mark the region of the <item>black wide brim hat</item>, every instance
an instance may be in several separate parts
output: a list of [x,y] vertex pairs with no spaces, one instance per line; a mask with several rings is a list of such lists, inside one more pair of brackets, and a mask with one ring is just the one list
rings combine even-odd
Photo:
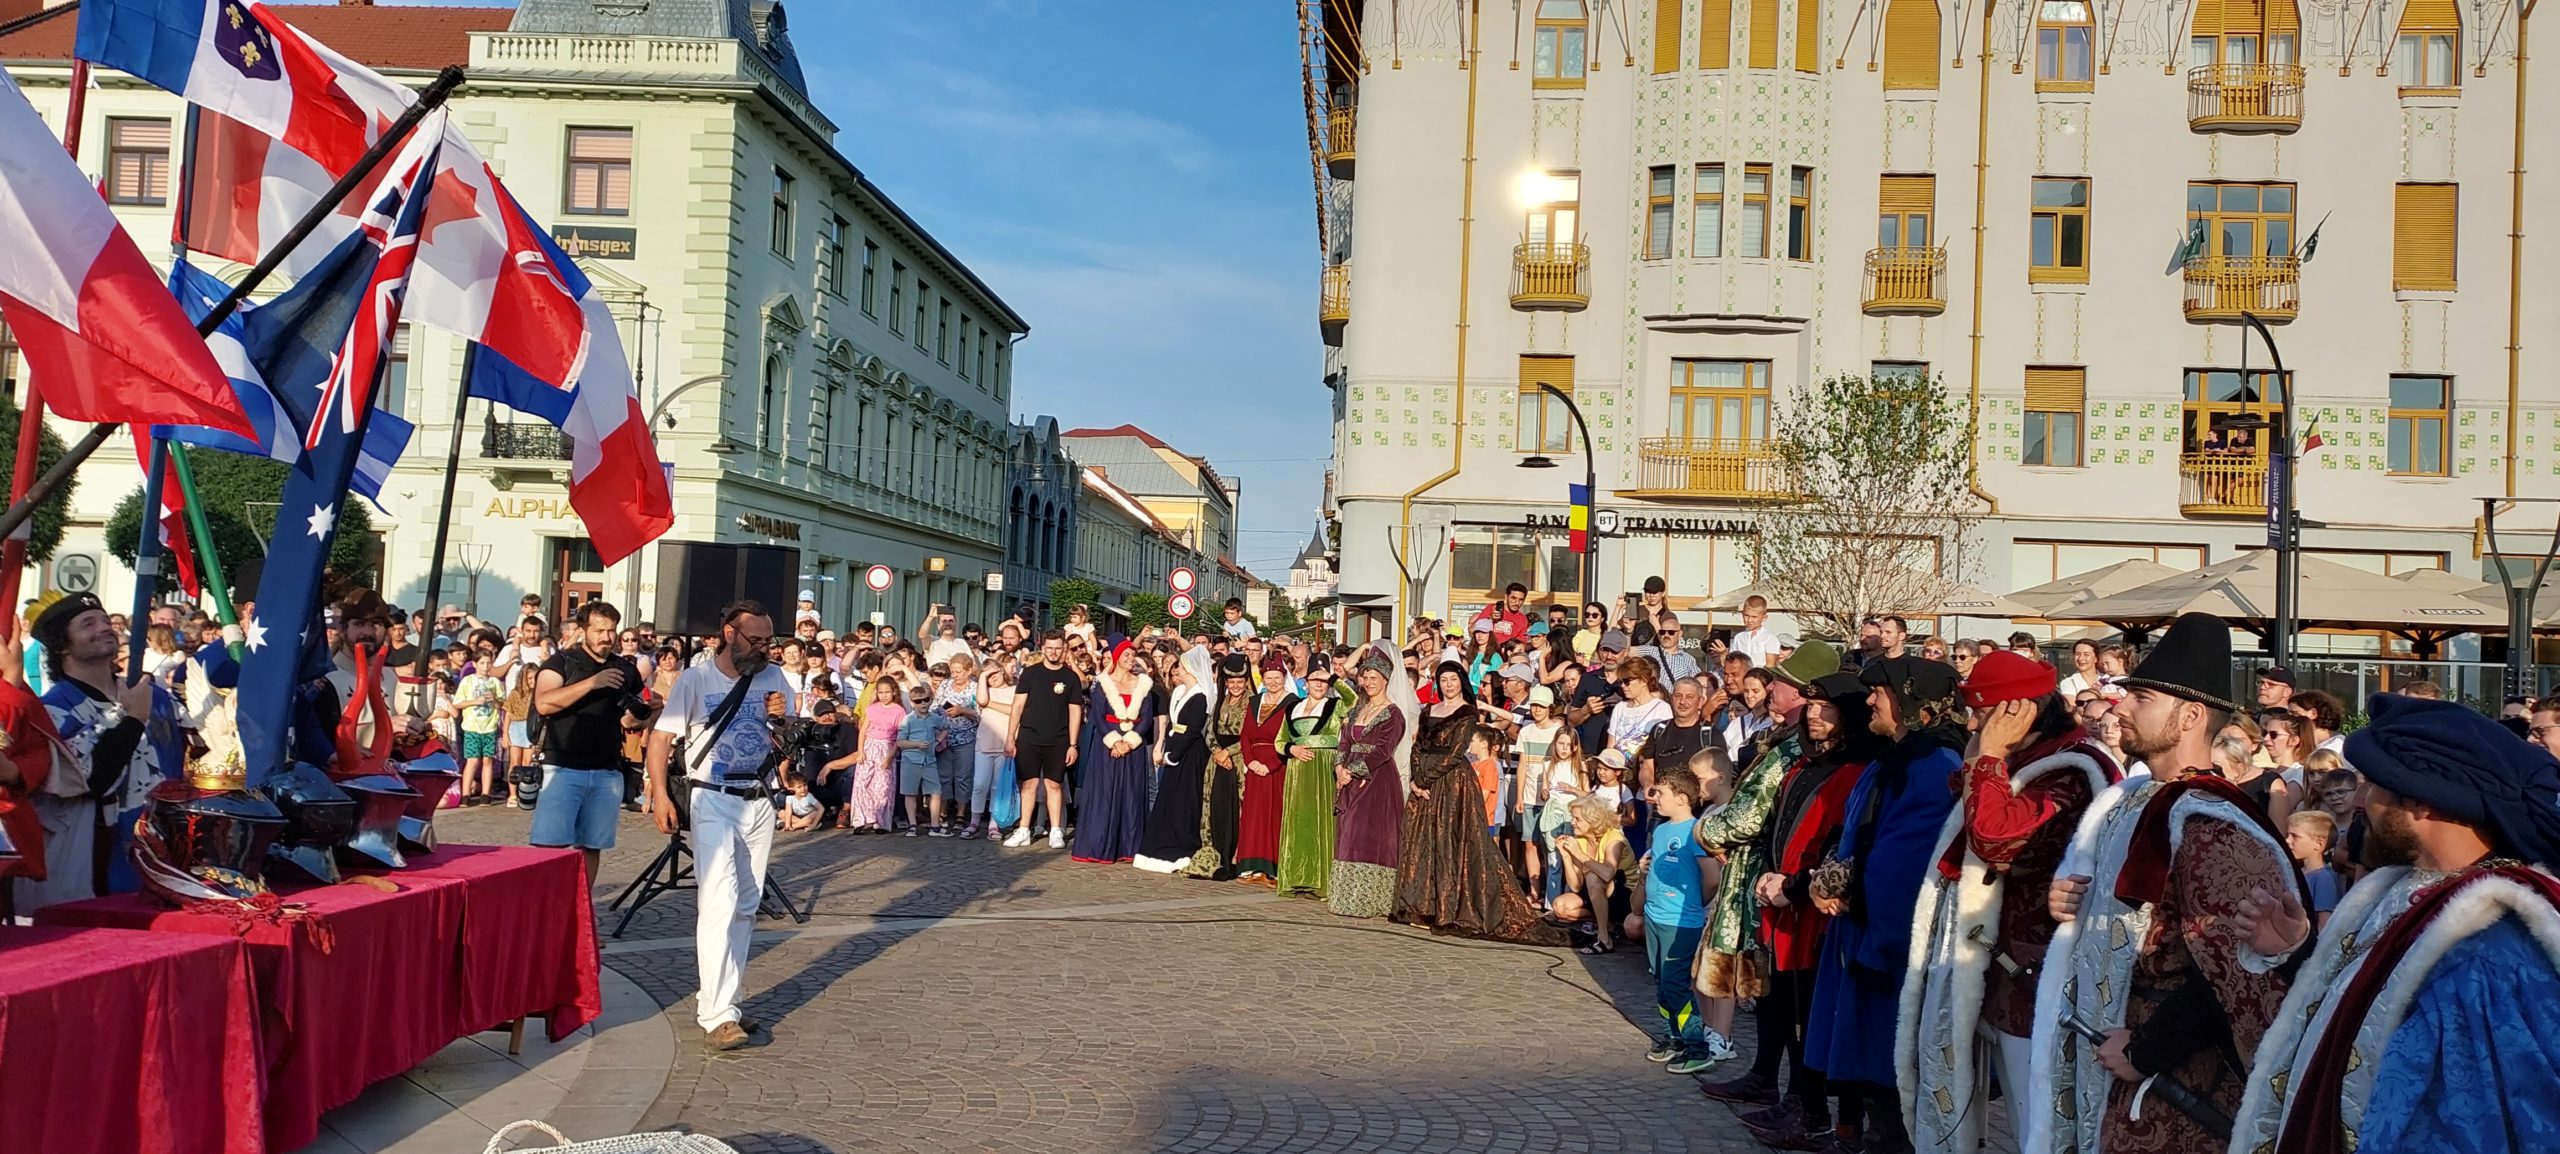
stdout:
[[2129,674],[2115,683],[2129,689],[2148,689],[2236,713],[2240,708],[2231,698],[2231,641],[2229,624],[2215,615],[2190,612],[2176,617],[2157,644]]

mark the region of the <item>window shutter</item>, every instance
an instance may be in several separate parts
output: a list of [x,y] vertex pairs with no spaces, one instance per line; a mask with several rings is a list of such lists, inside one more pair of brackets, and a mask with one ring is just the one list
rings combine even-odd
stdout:
[[[2259,0],[2221,0],[2215,5],[2217,21],[2213,28],[2213,33],[2255,35],[2261,32],[2263,15]],[[2200,7],[2199,20],[2205,15]]]
[[2295,0],[2264,0],[2264,30],[2269,36],[2288,35],[2299,36],[2300,30],[2299,18]]
[[1701,69],[1723,69],[1729,67],[1729,60],[1734,0],[1702,0],[1702,13],[1699,56]]
[[1778,0],[1750,0],[1750,36],[1748,66],[1757,69],[1774,69],[1777,65],[1777,40]]
[[1653,72],[1658,75],[1680,71],[1680,49],[1683,0],[1657,0],[1655,7]]
[[1936,90],[1939,86],[1939,54],[1940,16],[1935,0],[1890,0],[1885,17],[1884,75],[1883,86],[1886,90]]
[[2085,408],[2085,367],[2048,367],[2030,366],[2025,371],[2025,409],[2031,411],[2077,413]]
[[2395,289],[2450,290],[2456,287],[2455,249],[2457,229],[2457,185],[2404,183],[2395,186],[2394,281]]
[[1934,214],[1934,175],[1886,175],[1880,178],[1879,202],[1881,211],[1887,213],[1913,213]]
[[1796,69],[1803,72],[1819,73],[1822,44],[1822,21],[1820,0],[1797,0],[1796,42],[1795,47]]
[[2403,12],[2399,27],[2402,34],[2418,31],[2432,31],[2451,32],[2459,31],[2460,20],[2454,0],[2410,0]]
[[1522,355],[1519,360],[1519,379],[1521,392],[1535,392],[1539,385],[1550,385],[1568,394],[1573,391],[1574,377],[1574,358],[1570,356]]

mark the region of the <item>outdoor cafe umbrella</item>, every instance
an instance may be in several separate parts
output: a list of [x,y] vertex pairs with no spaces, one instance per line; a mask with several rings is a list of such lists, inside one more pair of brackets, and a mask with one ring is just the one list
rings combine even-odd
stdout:
[[[1893,607],[1885,611],[1914,616],[1986,618],[2003,619],[2038,615],[2035,610],[2013,599],[1961,583],[1939,581],[1904,568],[1876,583],[1883,586],[1912,589],[1937,588],[1936,596],[1915,596],[1907,599],[1927,603]],[[1709,600],[1701,607],[1709,611],[1737,611],[1749,597],[1764,596],[1774,612],[1804,612],[1808,607],[1786,603],[1791,599],[1766,590],[1755,584],[1732,590]]]
[[[2449,635],[2504,627],[2505,611],[2431,581],[2400,581],[2312,555],[2298,555],[2300,596],[2295,615],[2303,629],[2318,626],[2381,629],[2401,634],[2427,648]],[[2104,621],[2129,631],[2152,627],[2189,611],[2215,614],[2242,628],[2261,633],[2274,617],[2276,559],[2272,550],[2256,549],[2212,565],[2081,604],[2069,610],[2074,618]]]
[[2082,616],[2072,610],[2086,602],[2136,588],[2176,575],[2181,571],[2149,559],[2129,559],[2011,593],[2008,598],[2049,619],[2075,619]]
[[2433,653],[2444,639],[2466,633],[2477,633],[2489,629],[2502,629],[2509,618],[2503,593],[2497,587],[2486,582],[2460,576],[2443,569],[2430,567],[2395,575],[2391,580],[2438,595],[2470,600],[2487,608],[2493,620],[2449,619],[2441,626],[2391,630],[2406,637],[2423,653]]

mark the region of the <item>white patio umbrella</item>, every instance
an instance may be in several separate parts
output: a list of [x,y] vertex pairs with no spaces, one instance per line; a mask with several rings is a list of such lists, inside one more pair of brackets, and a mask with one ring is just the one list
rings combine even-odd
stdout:
[[2048,619],[2072,619],[2080,616],[2071,610],[2086,602],[2132,589],[2174,576],[2181,571],[2149,559],[2129,559],[2011,593],[2010,598]]
[[[1933,599],[1936,604],[1897,606],[1883,611],[1918,617],[2010,618],[2036,616],[2035,610],[2011,598],[1962,583],[1946,583],[1940,595]],[[1808,607],[1784,603],[1790,599],[1765,591],[1756,584],[1732,590],[1706,602],[1700,607],[1712,611],[1737,611],[1750,596],[1765,596],[1773,612],[1804,612]],[[1907,584],[1912,587],[1926,587],[1927,580],[1915,572],[1909,574]],[[1906,584],[1898,580],[1893,584]]]
[[[2396,580],[2308,554],[2298,556],[2300,599],[2294,614],[2302,626],[2363,627],[2441,636],[2504,627],[2505,610],[2448,588],[2436,579]],[[2200,569],[2175,575],[2119,593],[2086,601],[2068,610],[2073,617],[2135,628],[2152,626],[2188,612],[2212,613],[2240,626],[2262,628],[2274,617],[2276,558],[2271,550],[2257,549]]]

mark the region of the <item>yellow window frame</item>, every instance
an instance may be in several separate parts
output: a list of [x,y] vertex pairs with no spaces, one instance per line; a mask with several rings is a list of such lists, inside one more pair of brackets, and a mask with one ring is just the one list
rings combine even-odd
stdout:
[[[1533,89],[1583,89],[1590,64],[1589,8],[1582,0],[1538,0],[1532,42]],[[1579,17],[1569,18],[1548,15],[1550,8],[1570,4],[1580,11]],[[1572,75],[1564,74],[1568,63],[1566,48],[1579,34],[1579,51],[1571,57]]]
[[1768,258],[1770,251],[1770,235],[1773,230],[1773,223],[1770,219],[1772,164],[1746,164],[1742,192],[1743,219],[1748,220],[1755,205],[1760,211],[1760,225],[1756,239],[1746,235],[1744,248],[1756,251],[1743,251],[1736,255],[1748,258]]
[[[1678,414],[1675,426],[1680,436],[1692,442],[1709,441],[1747,446],[1766,443],[1771,401],[1770,361],[1702,358],[1675,360],[1669,396]],[[1737,388],[1699,383],[1698,368],[1709,365],[1742,367],[1744,386]],[[1742,428],[1728,431],[1722,427],[1724,404],[1731,400],[1742,405]],[[1708,428],[1701,430],[1695,426],[1701,401],[1712,416]],[[1756,407],[1761,432],[1755,436],[1750,428]]]
[[[2091,256],[2091,181],[2084,177],[2034,177],[2031,181],[2031,218],[2029,279],[2031,283],[2088,283],[2088,267]],[[2078,185],[2081,204],[2039,205],[2037,194],[2047,185]],[[2051,265],[2035,263],[2033,239],[2035,226],[2049,220],[2053,238]],[[2081,237],[2078,265],[2062,264],[2066,222],[2077,219]]]

